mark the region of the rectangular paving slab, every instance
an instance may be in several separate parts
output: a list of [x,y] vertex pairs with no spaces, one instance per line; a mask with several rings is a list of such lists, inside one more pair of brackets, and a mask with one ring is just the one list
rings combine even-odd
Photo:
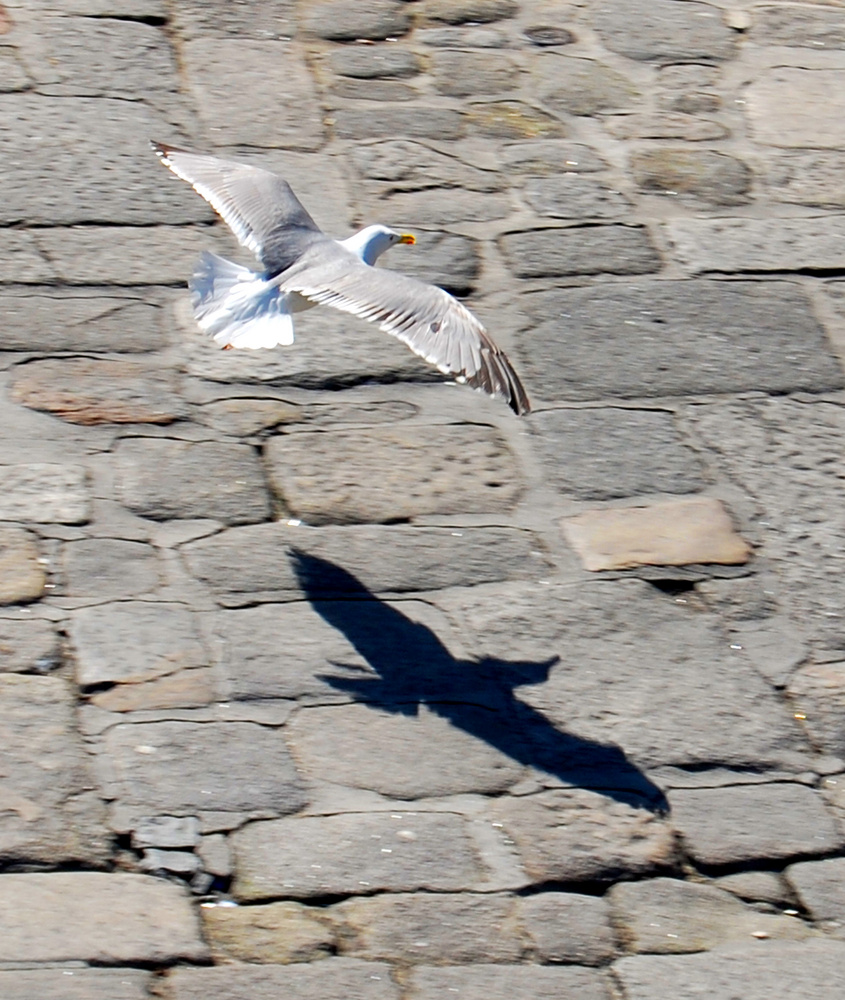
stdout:
[[0,971],[0,995],[6,1000],[109,1000],[148,1000],[152,983],[152,973],[136,969],[94,969],[72,968],[19,969],[12,971]]

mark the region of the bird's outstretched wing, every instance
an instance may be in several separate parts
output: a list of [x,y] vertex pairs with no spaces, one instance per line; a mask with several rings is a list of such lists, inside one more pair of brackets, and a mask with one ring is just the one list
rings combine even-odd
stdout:
[[530,412],[530,404],[525,389],[507,357],[491,340],[481,322],[458,301],[442,289],[386,269],[369,267],[334,243],[335,251],[327,254],[327,247],[320,246],[318,254],[307,253],[280,286],[287,291],[295,291],[313,302],[330,306],[375,323],[384,331],[398,338],[424,359],[475,388],[505,399],[516,415]]
[[250,165],[223,160],[212,156],[192,153],[161,143],[151,142],[151,146],[163,164],[179,177],[187,182],[207,201],[229,226],[240,243],[254,253],[268,274],[277,274],[291,266],[311,243],[330,240],[319,228],[299,201],[286,181],[272,172]]

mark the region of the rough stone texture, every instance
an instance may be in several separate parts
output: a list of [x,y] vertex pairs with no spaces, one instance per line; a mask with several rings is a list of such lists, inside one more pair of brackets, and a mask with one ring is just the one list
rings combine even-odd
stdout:
[[789,46],[821,47],[835,49],[845,48],[845,12],[821,6],[759,5],[754,11],[750,35],[758,44]]
[[630,202],[618,191],[592,180],[567,176],[536,177],[528,181],[525,188],[525,199],[538,215],[551,218],[588,219],[618,218],[630,214]]
[[388,47],[384,46],[360,46],[335,49],[329,53],[329,64],[335,73],[343,76],[361,79],[402,78],[415,76],[422,70],[421,58],[412,50],[395,46]]
[[511,209],[509,198],[501,193],[466,193],[449,189],[432,189],[418,192],[400,192],[385,199],[380,197],[371,203],[371,217],[378,214],[399,230],[407,228],[407,220],[412,220],[419,225],[440,228],[462,222],[486,222],[507,217]]
[[607,110],[628,109],[637,105],[640,95],[633,82],[607,65],[588,59],[563,58],[554,52],[538,57],[534,69],[538,92],[544,102],[552,111],[584,116],[592,116]]
[[268,0],[258,8],[250,4],[228,0],[181,0],[178,4],[166,10],[181,36],[190,39],[198,37],[226,37],[267,39],[274,38],[288,39],[295,35],[297,28],[295,14],[296,0]]
[[70,637],[75,650],[77,682],[84,686],[112,681],[136,683],[206,665],[208,658],[198,635],[195,616],[184,605],[141,601],[121,601],[81,609],[74,612],[70,627]]
[[32,1000],[37,997],[41,1000],[148,1000],[153,975],[145,971],[129,969],[54,968],[39,969],[17,969],[13,971],[0,971],[0,995],[6,1000]]
[[746,202],[752,178],[751,170],[738,158],[708,150],[669,148],[639,150],[631,158],[631,167],[634,179],[643,190],[674,195],[690,195],[718,205],[734,205]]
[[518,11],[519,4],[514,0],[427,0],[424,9],[425,15],[431,20],[444,22],[448,24],[479,23],[487,23],[514,16]]
[[63,465],[47,463],[0,465],[0,520],[15,520],[45,523],[79,524],[88,521],[90,513],[91,497],[84,468],[76,465]]
[[194,847],[199,841],[200,837],[198,820],[194,817],[154,816],[141,821],[132,833],[132,843],[134,848],[167,848]]
[[[425,591],[516,578],[532,578],[544,565],[532,534],[511,529],[483,528],[441,529],[385,526],[327,527],[317,531],[277,523],[233,529],[183,547],[191,571],[211,588],[222,605],[236,606],[261,600],[286,599],[303,593],[303,582],[297,577],[295,551],[314,557],[309,567],[307,590],[313,596],[331,596],[339,593]],[[343,579],[332,573],[332,565],[341,566],[353,577]],[[245,550],[254,554],[247,562],[241,557]],[[319,560],[326,561],[321,577]]]
[[603,965],[615,956],[615,940],[610,921],[610,913],[605,900],[575,893],[543,892],[522,899],[519,906],[519,918],[534,947],[539,958],[546,962],[588,965]]
[[[609,396],[642,397],[719,393],[754,389],[776,392],[804,389],[817,392],[842,387],[844,378],[807,298],[798,286],[785,282],[723,282],[700,280],[693,283],[672,281],[627,283],[597,288],[555,290],[526,298],[526,309],[539,323],[521,340],[526,347],[526,374],[539,397],[555,399],[584,400]],[[595,365],[596,351],[601,353],[602,365]]]
[[668,793],[674,822],[691,856],[701,864],[714,866],[765,858],[786,858],[797,855],[824,854],[844,846],[843,834],[836,829],[833,818],[827,811],[821,798],[807,787],[795,784],[776,784],[705,789],[677,789]]
[[[805,146],[838,149],[845,148],[845,93],[837,84],[840,71],[836,69],[810,69],[792,66],[778,66],[761,72],[747,88],[747,109],[754,136],[758,142],[771,146],[793,148]],[[806,113],[810,106],[813,110],[812,116]]]
[[469,109],[464,116],[472,132],[482,137],[498,141],[552,138],[566,135],[566,130],[558,119],[526,103],[517,101],[497,101],[469,105]]
[[400,426],[359,431],[339,431],[330,437],[305,433],[271,438],[265,452],[272,486],[290,511],[310,524],[382,522],[429,514],[445,514],[461,512],[495,513],[513,509],[522,487],[514,457],[499,434],[487,426]]
[[249,824],[232,836],[236,862],[236,875],[232,890],[237,899],[252,900],[282,895],[296,898],[388,890],[394,892],[419,890],[458,891],[478,883],[483,871],[467,833],[465,820],[451,813],[378,813],[307,817]]
[[299,16],[303,29],[319,37],[336,41],[354,41],[360,39],[379,40],[404,34],[410,26],[410,17],[402,2],[395,0],[358,0],[354,5],[341,0],[308,0]]
[[498,152],[504,166],[511,172],[540,175],[558,175],[562,164],[568,173],[586,173],[602,171],[608,165],[592,148],[584,144],[551,139],[539,139],[529,143],[516,142],[505,146]]
[[756,938],[772,938],[800,941],[813,933],[799,918],[758,912],[742,903],[730,894],[712,886],[661,878],[639,883],[619,883],[611,889],[608,895],[614,922],[627,949],[639,953],[677,953],[705,951],[730,943],[741,943]]
[[42,596],[47,578],[44,567],[40,561],[38,545],[34,535],[22,529],[13,527],[0,527],[0,605],[26,602],[36,600]]
[[212,518],[231,525],[265,520],[270,514],[270,505],[261,468],[254,450],[245,445],[222,442],[189,442],[158,438],[126,438],[119,443],[116,456],[119,494],[127,507],[138,515],[157,520],[176,518]]
[[5,230],[0,241],[0,263],[3,269],[2,281],[19,283],[23,285],[53,281],[56,276],[54,268],[44,257],[34,237],[29,233]]
[[87,425],[106,423],[142,423],[167,424],[185,414],[186,408],[173,390],[171,375],[134,362],[85,359],[64,359],[33,362],[16,368],[12,382],[10,396],[14,401],[34,409],[46,411],[72,423]]
[[475,287],[480,268],[479,253],[475,241],[453,234],[417,230],[415,233],[419,254],[402,260],[402,272],[419,280],[442,287],[453,295],[462,296],[470,294]]
[[741,564],[747,562],[751,553],[750,546],[735,531],[728,513],[718,500],[706,497],[640,507],[591,511],[563,521],[563,531],[568,541],[576,551],[586,569],[593,571],[628,568],[640,565],[685,565],[693,563]]
[[700,466],[691,450],[682,442],[671,415],[667,412],[607,408],[595,409],[572,409],[547,411],[530,419],[535,431],[547,481],[559,491],[583,500],[606,499],[658,492],[683,493],[697,491],[702,485]]
[[840,757],[845,756],[845,663],[811,663],[801,668],[791,679],[788,690],[796,712],[802,720],[815,745],[824,752]]
[[[485,192],[502,190],[502,179],[496,171],[481,168],[435,150],[420,142],[396,139],[362,145],[351,151],[351,158],[361,176],[368,181],[379,182],[376,190],[379,194],[399,190],[422,190],[437,186],[461,188]],[[417,256],[426,256],[431,248],[421,241],[416,251],[403,257],[403,267]]]
[[701,142],[726,138],[729,134],[728,127],[717,121],[679,112],[650,113],[607,116],[605,120],[606,127],[614,138],[625,140],[636,139],[670,139]]
[[668,995],[679,1000],[696,1000],[703,996],[717,1000],[732,1000],[735,996],[748,1000],[770,1000],[771,996],[795,993],[805,1000],[825,1000],[838,994],[845,986],[844,960],[845,943],[830,941],[814,941],[799,944],[779,941],[769,944],[765,942],[692,956],[641,956],[626,958],[616,964],[615,970],[630,1000],[662,1000]]
[[21,621],[0,619],[0,671],[12,673],[46,673],[58,666],[61,654],[58,635],[54,627],[50,622],[38,620]]
[[527,874],[535,882],[568,882],[613,881],[622,873],[649,875],[671,867],[674,862],[674,847],[671,832],[667,824],[648,810],[636,796],[617,796],[613,798],[580,789],[560,789],[522,798],[500,798],[488,809],[493,821],[515,844]]
[[64,591],[72,596],[115,599],[150,593],[156,589],[159,583],[159,571],[154,549],[142,543],[117,539],[83,539],[65,545],[63,551]]
[[383,894],[370,898],[348,900],[329,911],[339,931],[342,952],[359,958],[416,963],[432,962],[456,964],[518,961],[522,953],[522,945],[515,913],[516,901],[512,896],[498,894]]
[[504,93],[514,90],[518,84],[519,72],[517,64],[498,53],[450,51],[444,50],[434,54],[431,60],[431,70],[437,91],[450,97],[464,97],[486,94]]
[[[437,706],[419,707],[410,718],[401,705],[388,712],[363,705],[337,706],[309,708],[299,712],[288,728],[290,745],[304,771],[319,780],[336,782],[346,786],[371,789],[389,798],[408,800],[469,792],[492,794],[503,792],[521,777],[523,768],[501,751],[440,717]],[[507,725],[507,721],[486,709],[464,706],[461,713],[462,728],[482,732]],[[384,768],[384,746],[392,747],[390,768]]]
[[768,903],[781,906],[787,906],[794,902],[794,898],[782,876],[768,871],[747,871],[725,876],[715,880],[714,884],[740,898],[748,901]]
[[185,891],[174,885],[148,877],[118,873],[64,872],[47,874],[5,874],[0,881],[1,912],[0,961],[33,962],[81,960],[105,964],[166,963],[181,959],[200,961],[208,954],[199,934],[198,922]]
[[186,669],[174,674],[146,681],[122,683],[103,691],[93,694],[90,698],[91,704],[110,712],[130,712],[148,710],[197,707],[206,705],[214,701],[217,693],[212,671],[205,669]]
[[582,1000],[610,1000],[611,994],[603,974],[595,970],[513,965],[478,965],[468,969],[457,967],[423,967],[412,970],[409,975],[412,996],[417,1000],[429,1000],[457,993],[466,1000],[506,1000],[513,997],[531,997],[535,1000],[563,1000],[570,997]]
[[460,113],[452,109],[420,106],[407,107],[387,105],[379,108],[377,116],[370,110],[355,108],[345,108],[333,112],[328,122],[337,138],[363,141],[374,138],[388,138],[405,137],[413,139],[422,138],[436,139],[441,141],[458,139],[464,134],[464,124]]
[[[2,674],[0,678],[0,713],[5,736],[0,754],[0,772],[4,777],[2,793],[2,822],[0,826],[0,856],[4,861],[52,865],[67,863],[81,863],[96,867],[105,863],[111,852],[102,804],[89,793],[92,783],[84,748],[75,731],[72,691],[61,679]],[[7,953],[0,960],[23,960],[24,954],[15,955],[4,934]],[[5,913],[18,914],[18,906],[10,901]],[[0,894],[7,883],[5,874],[0,881]]]
[[609,49],[633,59],[672,62],[728,59],[734,54],[734,36],[715,5],[691,2],[679,4],[670,0],[609,0],[598,5],[592,19],[599,36]]
[[845,923],[845,858],[831,858],[825,860],[795,864],[786,869],[785,874],[788,881],[795,890],[802,904],[815,920],[829,921],[840,929]]
[[501,238],[502,249],[514,274],[521,278],[558,277],[595,274],[605,272],[624,275],[646,273],[659,270],[660,260],[644,229],[636,226],[604,225],[561,229],[541,229],[507,234]]
[[204,935],[214,955],[220,958],[250,963],[279,964],[314,961],[331,955],[335,945],[335,936],[321,912],[290,901],[245,907],[205,906],[200,910]]
[[[197,811],[212,810],[223,812],[259,812],[281,815],[297,811],[306,802],[303,788],[281,735],[277,731],[247,722],[200,723],[166,721],[118,725],[108,730],[102,750],[112,785],[108,791],[137,816],[166,815],[196,815]],[[263,762],[260,770],[255,767],[255,760]]]
[[387,965],[342,958],[333,958],[313,965],[265,966],[227,965],[206,969],[177,968],[169,972],[164,979],[167,1000],[277,1000],[281,996],[294,1000],[398,1000],[400,994],[393,982]]
[[[315,151],[323,141],[322,119],[311,78],[295,55],[296,51],[289,43],[278,41],[251,41],[240,39],[203,39],[188,42],[181,51],[183,68],[190,86],[196,96],[201,116],[211,130],[211,139],[218,145],[242,144],[252,146]],[[279,101],[279,94],[285,94],[285,101]]]
[[845,207],[845,157],[842,153],[827,151],[795,152],[772,156],[765,174],[772,197],[780,201],[805,205],[813,207],[841,209]]

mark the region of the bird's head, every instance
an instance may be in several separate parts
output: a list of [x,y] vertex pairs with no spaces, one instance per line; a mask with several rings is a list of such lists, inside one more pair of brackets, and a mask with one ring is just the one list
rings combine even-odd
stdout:
[[412,234],[398,232],[382,225],[371,225],[343,242],[344,246],[352,252],[357,254],[365,263],[372,265],[382,253],[398,243],[413,245],[417,241]]

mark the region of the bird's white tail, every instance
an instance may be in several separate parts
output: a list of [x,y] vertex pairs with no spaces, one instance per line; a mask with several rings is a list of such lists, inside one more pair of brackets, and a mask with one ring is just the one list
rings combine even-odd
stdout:
[[199,326],[222,346],[251,349],[267,348],[294,343],[294,334],[287,296],[274,284],[248,269],[205,251],[198,260],[189,286],[194,314]]

